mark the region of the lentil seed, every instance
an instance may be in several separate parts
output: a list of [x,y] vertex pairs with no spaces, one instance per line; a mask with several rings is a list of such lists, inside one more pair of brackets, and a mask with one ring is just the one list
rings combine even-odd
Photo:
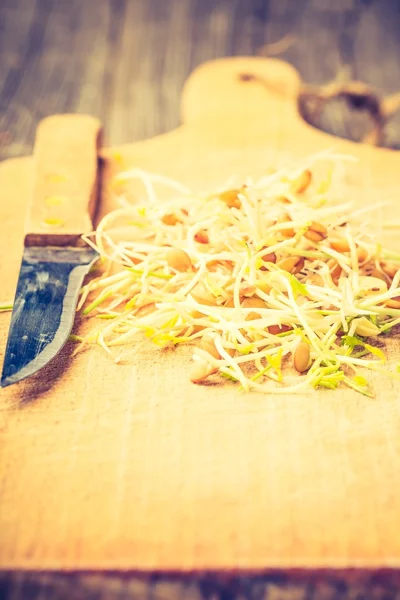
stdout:
[[309,365],[310,359],[310,349],[309,344],[303,341],[300,341],[295,350],[293,354],[293,365],[296,370],[300,373],[306,371]]
[[192,262],[188,254],[184,250],[176,248],[171,248],[166,255],[166,259],[169,266],[177,271],[182,272],[189,271],[192,267]]
[[296,180],[291,183],[291,192],[296,194],[300,194],[304,192],[309,186],[311,182],[312,178],[312,174],[309,169],[305,169]]

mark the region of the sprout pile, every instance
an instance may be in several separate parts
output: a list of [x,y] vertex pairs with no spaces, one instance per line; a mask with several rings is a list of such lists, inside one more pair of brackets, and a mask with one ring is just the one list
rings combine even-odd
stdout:
[[[193,383],[228,379],[239,383],[241,389],[284,394],[310,386],[334,389],[340,386],[350,387],[368,396],[373,395],[365,375],[367,369],[385,373],[397,379],[400,375],[383,363],[386,359],[381,340],[400,322],[400,255],[384,249],[370,233],[373,210],[370,206],[359,207],[350,200],[342,200],[346,189],[343,178],[350,157],[324,153],[307,159],[301,166],[268,172],[256,180],[249,178],[239,185],[226,185],[212,193],[197,194],[174,180],[136,169],[116,175],[116,184],[136,179],[141,181],[146,195],[140,205],[120,198],[121,207],[105,216],[93,234],[84,238],[103,257],[101,275],[95,273],[82,289],[78,310],[99,320],[99,325],[84,338],[74,337],[84,345],[97,341],[108,353],[121,346],[139,350],[142,340],[149,340],[160,347],[188,344],[194,354],[189,377]],[[158,199],[155,188],[161,185],[171,188],[173,199],[165,203]],[[120,361],[124,353],[113,356]]]

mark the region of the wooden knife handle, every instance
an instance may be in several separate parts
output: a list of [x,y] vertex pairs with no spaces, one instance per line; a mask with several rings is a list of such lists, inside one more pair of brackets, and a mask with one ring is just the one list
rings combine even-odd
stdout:
[[92,223],[99,194],[99,153],[101,133],[101,123],[95,118],[88,115],[65,114],[51,116],[41,121],[37,129],[34,150],[34,168],[33,187],[30,208],[26,225],[25,246],[35,245],[74,246],[82,245],[81,234],[90,233],[93,227]]

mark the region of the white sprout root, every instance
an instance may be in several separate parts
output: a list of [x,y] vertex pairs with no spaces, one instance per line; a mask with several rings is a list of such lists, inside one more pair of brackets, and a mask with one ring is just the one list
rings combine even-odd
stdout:
[[[193,193],[178,182],[137,170],[118,175],[120,179],[138,178],[142,181],[148,197],[143,204],[126,206],[108,214],[93,234],[84,238],[103,256],[103,273],[84,284],[78,309],[88,316],[103,319],[103,327],[81,340],[84,345],[94,340],[109,352],[115,346],[136,346],[146,337],[160,347],[189,343],[194,346],[191,381],[199,384],[212,373],[239,382],[243,389],[277,393],[312,386],[333,389],[343,384],[368,396],[372,395],[368,382],[358,371],[362,367],[400,378],[400,374],[382,366],[386,355],[372,341],[400,323],[400,255],[385,249],[366,232],[367,209],[358,209],[344,197],[345,185],[341,182],[346,158],[325,152],[307,160],[306,166],[267,174],[257,181],[247,180],[244,186],[201,195]],[[159,202],[153,184],[161,183],[172,190],[176,198],[166,203]],[[291,385],[285,388],[284,375],[290,372]]]

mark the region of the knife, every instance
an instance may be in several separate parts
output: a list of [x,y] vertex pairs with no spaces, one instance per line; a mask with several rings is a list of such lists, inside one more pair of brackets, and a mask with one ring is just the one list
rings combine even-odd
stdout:
[[92,223],[99,196],[99,152],[101,133],[101,123],[92,116],[67,114],[51,116],[41,121],[37,129],[34,150],[34,172],[31,202],[26,224],[23,256],[16,291],[1,378],[1,387],[15,383],[35,373],[55,357],[67,340],[73,325],[79,292],[85,276],[98,257],[98,253],[83,241],[81,235],[93,231]]

